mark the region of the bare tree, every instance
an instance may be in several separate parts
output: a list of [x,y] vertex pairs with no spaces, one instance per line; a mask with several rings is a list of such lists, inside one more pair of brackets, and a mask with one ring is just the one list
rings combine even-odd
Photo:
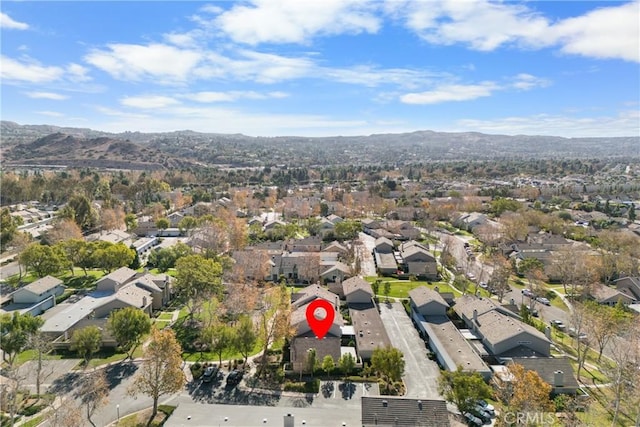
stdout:
[[604,366],[604,370],[610,381],[610,388],[613,394],[613,402],[614,412],[612,422],[612,426],[617,425],[619,415],[625,402],[631,411],[636,411],[634,423],[640,420],[640,414],[636,405],[633,409],[634,403],[640,401],[640,375],[638,365],[640,362],[640,327],[635,323],[631,329],[615,337],[611,341],[609,354],[613,364]]
[[87,419],[92,426],[96,427],[95,423],[91,419],[97,410],[103,406],[108,402],[109,386],[104,369],[99,369],[92,372],[85,373],[76,391],[76,397],[80,399],[86,411],[86,415]]
[[75,405],[71,399],[68,399],[64,402],[60,402],[56,406],[57,399],[62,399],[62,397],[58,397],[52,404],[52,410],[48,419],[48,423],[53,427],[76,427],[83,424],[84,421],[81,408]]

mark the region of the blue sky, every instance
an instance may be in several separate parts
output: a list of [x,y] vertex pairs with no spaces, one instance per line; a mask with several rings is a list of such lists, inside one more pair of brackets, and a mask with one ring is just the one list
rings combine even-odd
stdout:
[[574,136],[636,136],[640,134],[640,2],[551,1],[499,2],[460,0],[425,1],[279,0],[257,0],[246,2],[100,2],[1,2],[1,119],[20,123],[83,127],[115,132],[184,130],[269,136],[282,135],[362,135],[423,130]]

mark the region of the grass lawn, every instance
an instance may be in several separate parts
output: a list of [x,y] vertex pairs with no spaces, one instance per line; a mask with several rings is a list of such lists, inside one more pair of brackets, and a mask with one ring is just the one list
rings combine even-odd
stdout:
[[[97,353],[96,357],[92,358],[89,363],[89,367],[92,368],[100,366],[106,364],[121,361],[127,358],[127,353],[120,352],[116,352],[102,351],[101,353]],[[141,357],[143,354],[143,350],[142,345],[139,345],[133,354],[133,358]],[[82,369],[83,365],[82,361],[78,366],[79,369]],[[142,339],[142,343],[146,338],[146,337]]]
[[[21,365],[26,362],[32,360],[37,360],[37,350],[26,350],[21,353],[20,352],[16,358],[17,365]],[[50,360],[59,360],[63,358],[61,355],[51,354],[43,356],[43,359]]]
[[168,326],[172,322],[165,320],[157,320],[153,323],[153,327],[159,330],[161,330]]
[[167,405],[158,405],[158,412],[153,420],[149,425],[148,422],[152,412],[151,408],[143,410],[143,411],[121,418],[118,423],[118,427],[146,427],[144,426],[158,427],[162,426],[171,415],[176,407]]
[[159,316],[158,315],[157,320],[164,321],[168,321],[172,320],[173,314],[173,312],[161,312]]
[[45,418],[41,415],[42,416],[38,416],[26,422],[21,425],[23,427],[35,427],[42,423],[43,422]]
[[[459,294],[445,282],[435,282],[431,283],[424,281],[419,281],[401,280],[390,278],[381,278],[382,282],[378,291],[378,297],[384,297],[384,282],[389,282],[391,285],[389,297],[398,298],[408,298],[408,292],[413,289],[421,286],[425,286],[433,290],[437,286],[440,292],[452,292],[457,295]],[[364,279],[371,283],[380,278],[371,276]]]

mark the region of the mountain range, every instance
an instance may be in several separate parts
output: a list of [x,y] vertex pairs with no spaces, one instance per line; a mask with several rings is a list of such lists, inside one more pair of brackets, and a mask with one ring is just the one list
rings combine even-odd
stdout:
[[364,136],[306,137],[301,136],[253,137],[240,134],[197,133],[189,130],[158,133],[127,132],[111,133],[82,128],[74,128],[45,125],[22,125],[7,121],[0,121],[0,148],[3,166],[26,164],[82,166],[133,169],[166,169],[196,166],[257,166],[282,164],[292,166],[330,165],[335,164],[401,164],[442,160],[497,160],[509,158],[567,158],[640,157],[640,137],[612,137],[568,138],[552,136],[509,135],[495,135],[472,132],[456,133],[425,131],[396,134],[376,134]]

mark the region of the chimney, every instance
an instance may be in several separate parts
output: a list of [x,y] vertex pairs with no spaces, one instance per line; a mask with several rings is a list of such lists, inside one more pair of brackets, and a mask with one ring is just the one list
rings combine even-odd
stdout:
[[564,375],[563,371],[559,370],[555,371],[554,372],[554,384],[553,382],[554,387],[563,387],[564,385]]
[[545,329],[545,337],[550,340],[551,340],[551,328],[548,326],[546,326]]
[[284,427],[294,427],[294,422],[295,418],[289,413],[290,414],[286,414],[283,418],[284,421],[283,424]]
[[515,305],[515,301],[512,297],[510,300],[510,305]]
[[143,296],[142,301],[142,308],[146,307],[147,305],[147,297],[145,296]]
[[473,312],[473,322],[476,324],[478,324],[478,313],[477,309],[474,309]]

